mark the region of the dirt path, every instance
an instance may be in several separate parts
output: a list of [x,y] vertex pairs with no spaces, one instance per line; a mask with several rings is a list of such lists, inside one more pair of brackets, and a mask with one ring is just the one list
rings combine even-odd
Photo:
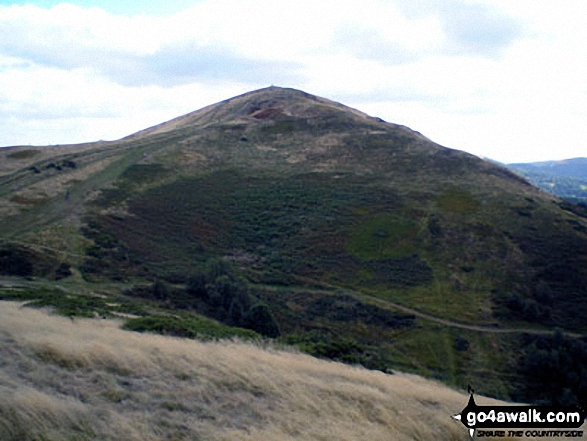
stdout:
[[[554,330],[525,328],[512,328],[496,326],[488,326],[468,324],[435,316],[394,302],[355,292],[350,293],[357,298],[378,304],[389,309],[397,310],[407,314],[410,314],[427,321],[445,326],[479,332],[495,333],[500,334],[522,334],[524,333],[536,335],[550,335],[554,333]],[[80,256],[75,254],[64,251],[38,245],[29,244],[13,241],[13,243],[18,243],[33,248],[49,250],[56,252]],[[564,331],[564,334],[573,338],[583,338],[585,334]],[[8,286],[15,282],[3,281],[0,280],[0,285]],[[303,289],[307,291],[314,291],[322,293],[325,291],[319,290],[311,290]],[[265,286],[264,289],[276,289],[271,287]]]
[[[421,319],[425,320],[446,326],[480,332],[497,333],[507,334],[524,333],[539,335],[550,335],[554,333],[554,330],[525,328],[505,328],[497,326],[487,326],[467,324],[434,316],[390,301],[377,298],[370,296],[355,293],[356,296],[379,304],[408,314],[411,314]],[[564,334],[570,337],[577,338],[582,338],[584,334],[569,332],[565,331]]]
[[[465,323],[439,317],[390,301],[371,296],[354,291],[347,291],[347,293],[360,300],[378,304],[385,308],[399,311],[404,313],[413,315],[423,320],[445,326],[473,331],[500,334],[522,334],[524,333],[536,335],[551,335],[556,331],[547,329],[519,328],[492,326],[477,325]],[[563,331],[565,335],[574,338],[581,338],[587,336],[585,334]],[[325,294],[324,290],[300,288],[304,291],[320,293]],[[275,289],[279,290],[279,288],[265,286],[264,289]],[[332,294],[337,287],[332,285],[332,290],[328,294]]]
[[86,257],[86,254],[74,253],[64,250],[62,250],[42,245],[29,243],[16,240],[12,240],[4,239],[0,238],[0,244],[6,243],[7,244],[14,244],[18,245],[35,250],[42,251],[50,251],[58,254],[62,254],[77,257]]

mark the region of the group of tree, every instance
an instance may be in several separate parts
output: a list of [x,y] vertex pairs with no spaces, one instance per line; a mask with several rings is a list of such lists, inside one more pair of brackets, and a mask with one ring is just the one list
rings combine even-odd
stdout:
[[7,275],[25,277],[33,276],[33,265],[30,258],[23,250],[10,246],[2,246],[0,249],[0,275]]
[[522,294],[515,292],[507,297],[505,304],[512,316],[518,318],[531,322],[551,323],[552,307],[555,296],[549,284],[543,280],[539,280],[534,285],[533,289],[526,294]]
[[570,338],[558,331],[552,336],[525,336],[524,347],[518,366],[518,373],[522,381],[514,398],[521,401],[539,404],[560,405],[564,406],[575,405],[587,406],[587,343],[582,339]]
[[151,298],[174,308],[191,309],[229,325],[253,330],[264,336],[274,338],[280,336],[280,329],[268,305],[259,301],[252,295],[248,281],[237,274],[233,267],[225,261],[216,259],[210,261],[199,270],[195,272],[188,278],[184,288],[180,289],[173,287],[160,280],[155,281],[150,287],[135,288],[127,293]]

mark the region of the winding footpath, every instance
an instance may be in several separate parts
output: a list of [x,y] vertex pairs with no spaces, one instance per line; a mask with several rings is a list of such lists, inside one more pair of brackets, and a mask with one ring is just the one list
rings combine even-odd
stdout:
[[[508,334],[523,333],[538,335],[549,335],[554,334],[555,330],[524,328],[504,328],[497,326],[487,326],[467,324],[434,316],[409,307],[404,306],[397,303],[362,294],[354,296],[377,303],[390,309],[394,309],[405,313],[410,314],[427,321],[450,327],[463,329],[480,332]],[[577,338],[585,337],[585,334],[563,331],[566,336]]]

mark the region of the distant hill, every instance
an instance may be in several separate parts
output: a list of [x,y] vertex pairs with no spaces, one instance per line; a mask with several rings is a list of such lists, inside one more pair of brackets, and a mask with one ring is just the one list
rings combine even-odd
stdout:
[[[587,212],[547,194],[506,168],[439,145],[411,129],[373,117],[343,105],[293,89],[271,87],[243,94],[116,141],[54,147],[15,147],[0,150],[0,275],[26,287],[21,291],[0,287],[0,297],[35,301],[68,315],[101,316],[131,314],[126,327],[194,338],[265,337],[296,346],[311,354],[384,371],[399,369],[437,378],[459,388],[472,383],[478,392],[510,400],[572,402],[586,397],[584,364],[566,365],[562,353],[587,354],[580,338],[587,330]],[[551,371],[533,369],[535,361],[551,366]],[[539,387],[549,377],[556,378],[551,389]],[[568,335],[552,335],[557,327]]]
[[575,203],[587,204],[587,158],[575,158],[561,161],[551,161],[528,163],[522,163],[508,164],[507,167],[520,173],[528,179],[533,184],[555,195]]

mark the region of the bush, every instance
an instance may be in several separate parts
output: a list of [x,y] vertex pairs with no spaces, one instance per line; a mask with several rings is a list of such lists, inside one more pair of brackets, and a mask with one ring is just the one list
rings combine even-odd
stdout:
[[244,324],[246,328],[251,329],[266,337],[275,338],[281,334],[279,327],[271,311],[267,305],[263,303],[258,303],[251,308],[244,319]]
[[204,304],[211,308],[210,312],[214,317],[234,326],[245,326],[244,319],[252,304],[247,280],[237,276],[231,265],[224,261],[215,259],[207,263],[204,271],[197,272],[188,278],[186,289],[187,296],[192,299],[192,305]]
[[206,288],[207,280],[205,273],[199,272],[189,277],[187,283],[186,290],[189,295],[199,299],[206,300],[208,299],[208,293]]
[[71,276],[72,274],[71,268],[70,268],[69,264],[65,263],[61,263],[55,272],[55,276],[56,280],[60,280]]
[[454,344],[456,350],[459,351],[463,352],[468,350],[470,346],[470,344],[468,340],[461,336],[457,336],[455,339]]
[[[128,295],[141,297],[163,302],[168,306],[180,309],[192,309],[218,320],[227,325],[250,329],[264,336],[274,338],[280,335],[280,330],[274,317],[269,308],[266,304],[253,304],[248,283],[245,279],[239,277],[229,263],[216,259],[209,262],[203,271],[199,271],[188,277],[185,290],[170,287],[159,280],[154,283],[150,289],[146,287],[135,287],[124,292]],[[157,326],[165,325],[167,330],[175,335],[184,335],[186,331],[184,323],[173,322],[173,327],[168,320],[156,319]]]
[[26,306],[35,307],[49,307],[54,308],[56,313],[70,317],[85,317],[106,316],[110,314],[109,299],[88,295],[67,293],[59,290],[39,289],[27,289],[25,290],[0,290],[0,299],[5,300],[27,301]]
[[150,316],[131,319],[124,324],[123,328],[128,330],[140,332],[152,332],[160,334],[202,339],[224,339],[236,337],[248,339],[257,339],[259,335],[250,330],[226,326],[206,318],[197,316],[188,318],[183,318],[163,316]]
[[389,372],[389,368],[377,353],[358,341],[350,338],[343,338],[335,337],[327,332],[311,331],[300,334],[291,334],[283,338],[283,343],[296,345],[301,350],[316,357],[325,358],[349,364],[360,364],[366,368]]
[[[508,297],[506,301],[506,305],[513,315],[529,322],[534,322],[538,321],[543,322],[550,322],[552,309],[548,304],[544,304],[534,299],[523,296],[518,293],[514,293]],[[543,293],[542,295],[547,295]]]
[[540,404],[559,405],[577,405],[587,406],[587,344],[583,341],[566,337],[562,333],[557,331],[553,336],[541,336],[527,337],[524,350],[518,364],[518,372],[523,384],[517,389],[516,399]]
[[25,252],[16,248],[10,247],[6,247],[1,249],[0,250],[0,274],[24,277],[29,277],[33,275],[33,265],[29,258]]
[[152,294],[154,298],[155,299],[161,301],[167,300],[169,296],[169,290],[167,286],[164,282],[158,280],[152,284]]

